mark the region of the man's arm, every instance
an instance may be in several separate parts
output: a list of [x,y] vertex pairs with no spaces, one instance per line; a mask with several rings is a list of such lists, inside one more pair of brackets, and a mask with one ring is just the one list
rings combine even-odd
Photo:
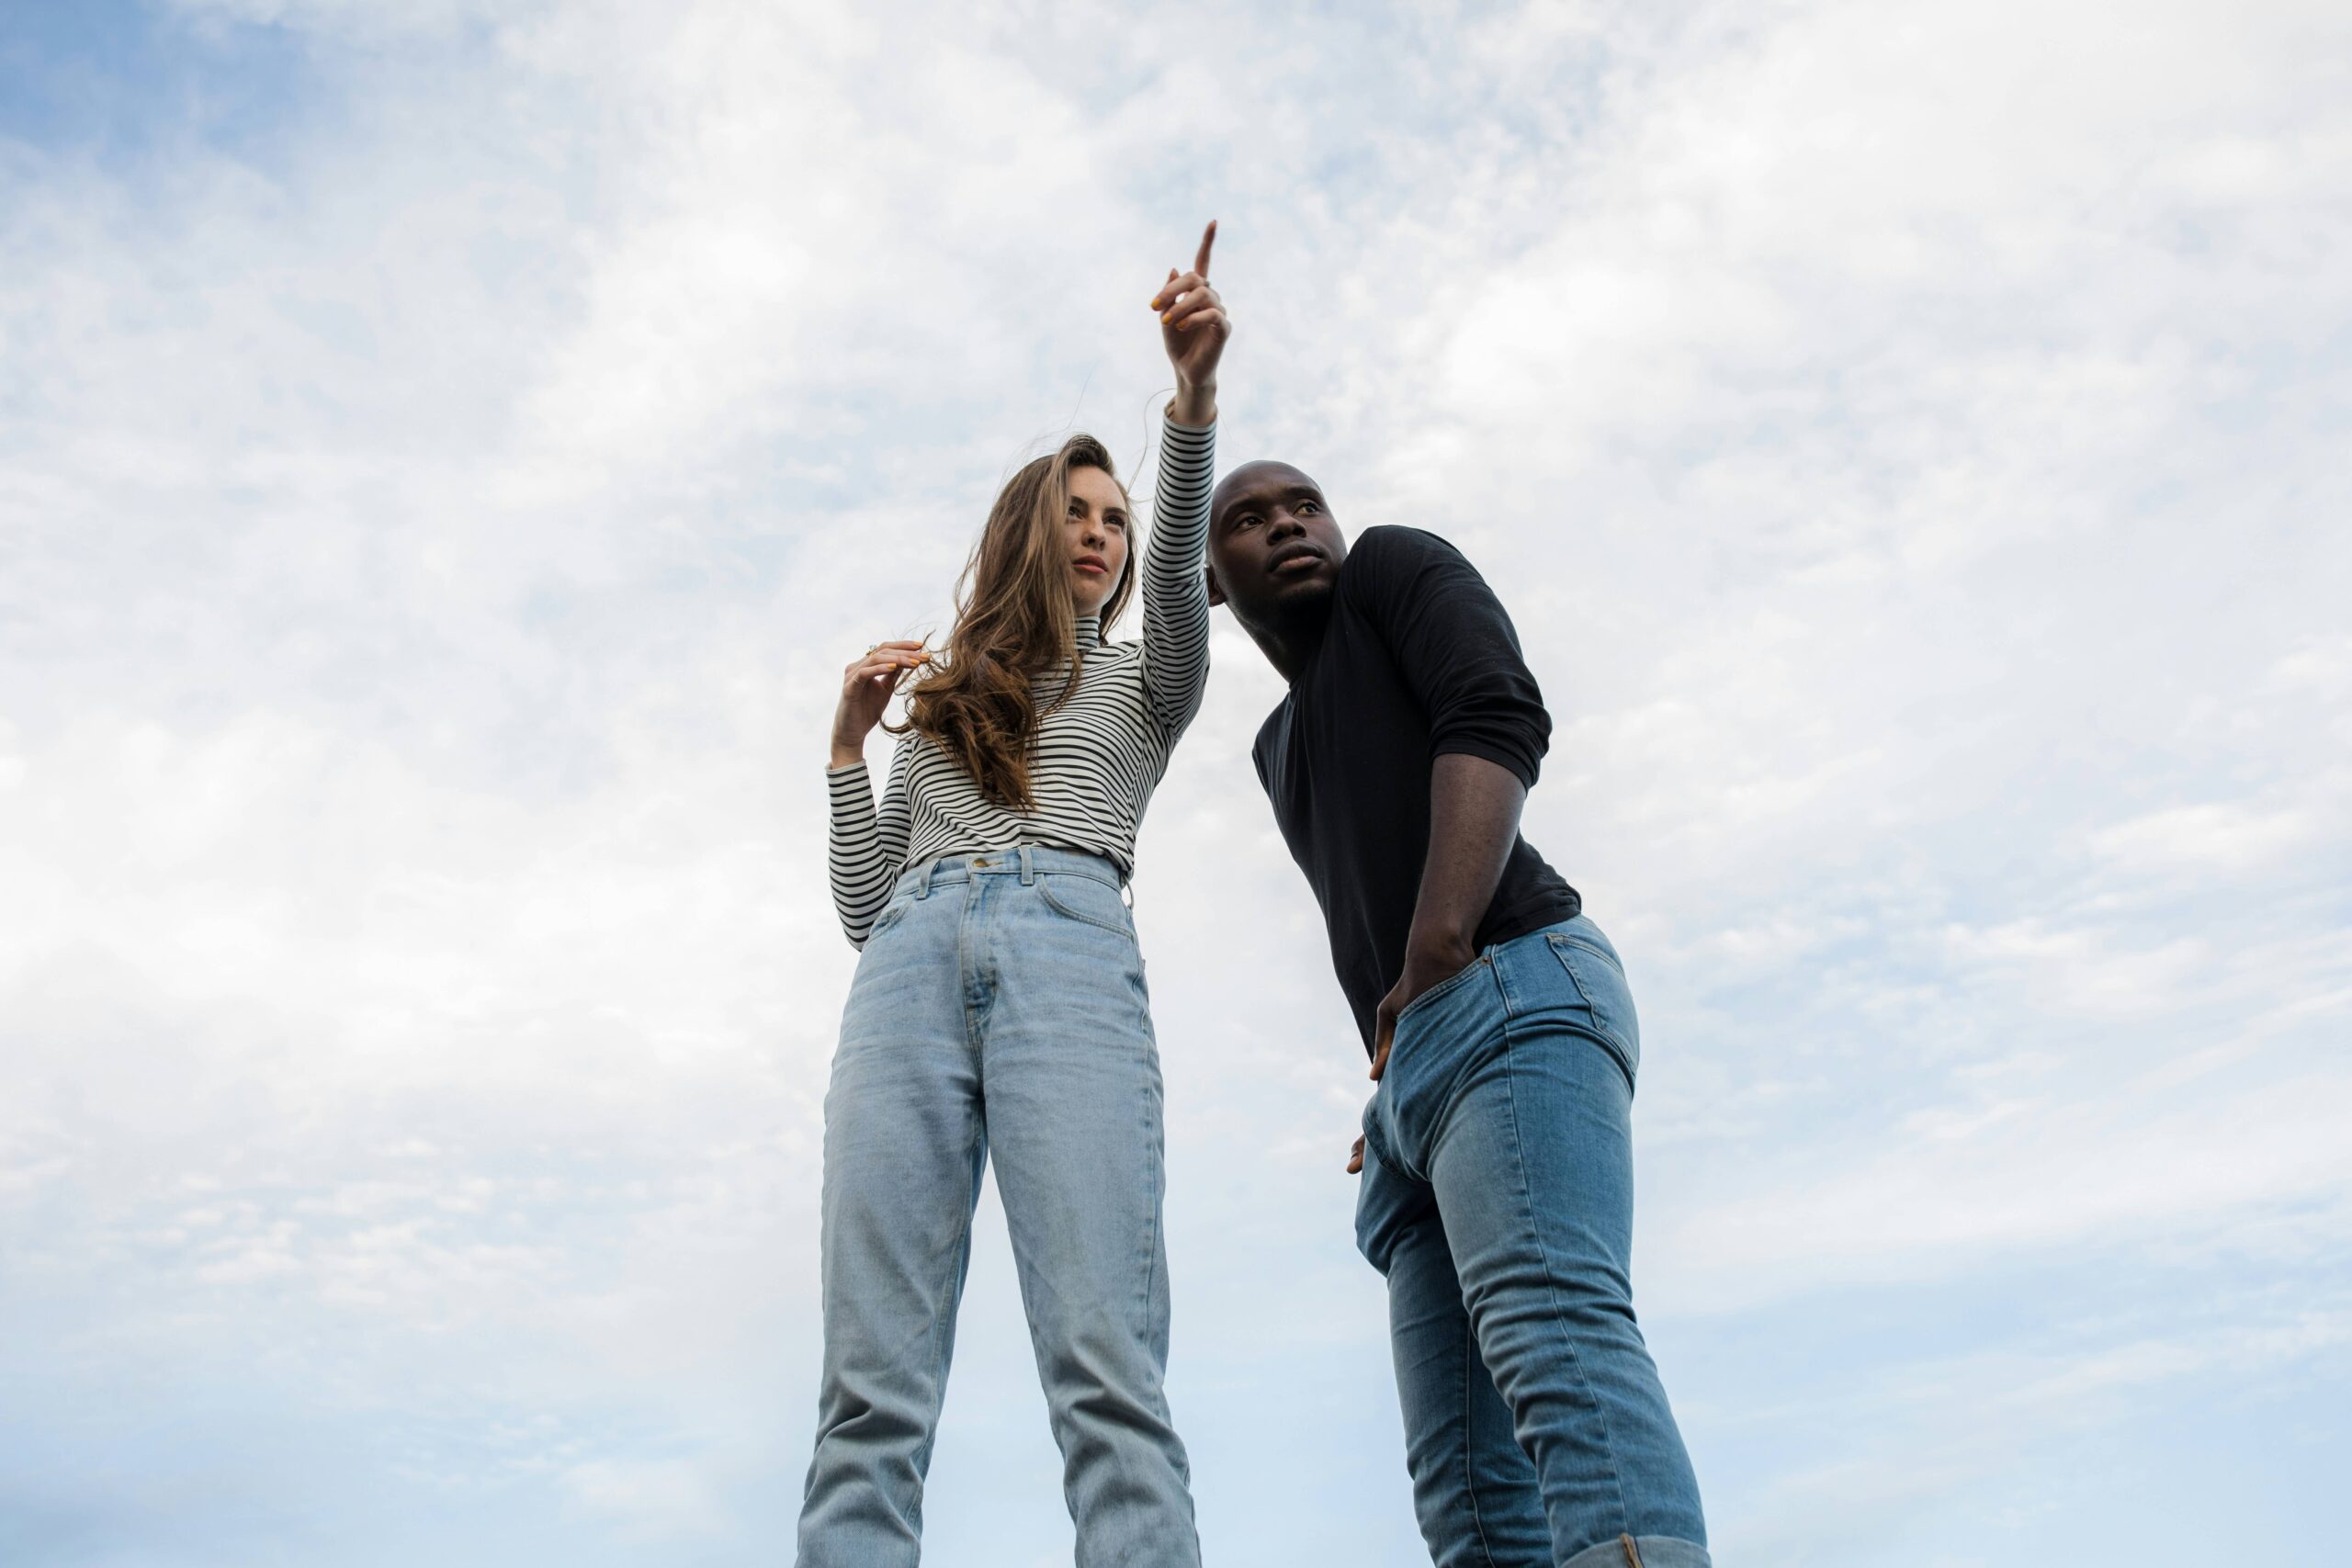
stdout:
[[[1399,670],[1429,715],[1431,737],[1430,837],[1402,972],[1376,1011],[1372,1077],[1385,1075],[1397,1016],[1418,998],[1477,960],[1474,943],[1514,844],[1523,804],[1549,740],[1550,721],[1507,614],[1471,563],[1439,537],[1411,530],[1381,531],[1376,570],[1365,580],[1366,606],[1396,657]],[[1350,1169],[1360,1168],[1361,1145]]]
[[1550,741],[1551,719],[1507,611],[1481,574],[1456,548],[1438,536],[1412,528],[1389,526],[1367,530],[1349,555],[1357,603],[1387,645],[1403,679],[1423,708],[1429,724],[1431,757],[1464,754],[1480,757],[1514,773],[1526,787],[1532,788]]
[[1384,1075],[1397,1015],[1420,995],[1476,962],[1475,937],[1491,902],[1517,835],[1526,788],[1512,772],[1480,757],[1453,752],[1436,757],[1431,763],[1430,839],[1401,976],[1379,1006],[1371,1077],[1376,1080]]
[[[1375,1043],[1370,1075],[1375,1081],[1385,1074],[1398,1015],[1419,996],[1478,960],[1472,942],[1491,901],[1517,834],[1527,789],[1511,771],[1476,756],[1446,753],[1432,761],[1430,840],[1402,974],[1376,1010]],[[1358,1135],[1346,1168],[1351,1173],[1362,1170],[1363,1138]]]
[[1402,972],[1379,1011],[1373,1077],[1383,1074],[1396,1012],[1475,960],[1474,943],[1516,840],[1521,811],[1549,743],[1550,719],[1507,612],[1477,570],[1447,541],[1416,529],[1370,530],[1360,544],[1362,603],[1396,657],[1397,669],[1428,716],[1431,763],[1430,836]]

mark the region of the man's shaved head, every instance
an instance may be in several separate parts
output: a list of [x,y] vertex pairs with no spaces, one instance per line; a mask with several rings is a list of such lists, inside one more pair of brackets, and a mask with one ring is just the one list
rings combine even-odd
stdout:
[[1260,492],[1262,489],[1287,490],[1301,487],[1319,491],[1314,480],[1295,466],[1276,460],[1261,459],[1246,463],[1227,472],[1217,483],[1212,495],[1210,512],[1213,527],[1233,500]]
[[1216,485],[1211,499],[1207,572],[1211,603],[1227,605],[1285,674],[1293,674],[1327,617],[1348,546],[1317,484],[1294,464],[1261,459],[1235,468]]

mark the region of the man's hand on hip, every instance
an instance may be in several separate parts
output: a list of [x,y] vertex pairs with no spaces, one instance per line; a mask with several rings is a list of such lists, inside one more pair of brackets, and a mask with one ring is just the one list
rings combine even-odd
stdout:
[[[1379,1005],[1376,1014],[1374,1051],[1369,1076],[1376,1081],[1384,1077],[1389,1058],[1397,1019],[1419,997],[1459,975],[1479,958],[1466,940],[1456,938],[1443,943],[1409,951],[1399,980]],[[1351,1174],[1362,1171],[1365,1139],[1360,1135],[1354,1142],[1346,1169]]]
[[1408,948],[1401,976],[1381,1002],[1376,1012],[1374,1050],[1369,1077],[1376,1081],[1384,1076],[1392,1046],[1397,1018],[1420,996],[1454,976],[1476,961],[1477,955],[1466,939],[1454,937]]

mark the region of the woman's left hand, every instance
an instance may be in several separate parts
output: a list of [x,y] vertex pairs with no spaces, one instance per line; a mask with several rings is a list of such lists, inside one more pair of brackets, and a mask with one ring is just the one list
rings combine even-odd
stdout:
[[1180,274],[1171,267],[1168,281],[1151,300],[1151,309],[1160,313],[1164,348],[1178,378],[1178,396],[1172,412],[1180,423],[1202,425],[1214,422],[1216,369],[1232,328],[1220,296],[1206,278],[1217,224],[1213,220],[1206,226],[1192,271]]

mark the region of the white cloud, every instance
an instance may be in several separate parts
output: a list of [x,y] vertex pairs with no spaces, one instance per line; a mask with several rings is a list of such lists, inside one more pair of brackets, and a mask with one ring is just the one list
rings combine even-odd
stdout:
[[706,1533],[715,1529],[723,1516],[721,1507],[703,1477],[690,1462],[673,1461],[649,1464],[594,1461],[576,1466],[566,1474],[565,1483],[587,1510],[626,1523],[639,1538]]
[[2095,851],[2128,867],[2187,868],[2229,874],[2260,870],[2306,847],[2325,840],[2321,822],[2297,807],[2267,811],[2238,803],[2217,803],[2170,808],[2141,816],[2098,833],[2092,840]]
[[[2344,40],[2340,7],[1530,7],[1316,17],[1051,7],[368,6],[183,6],[224,50],[254,22],[299,35],[340,107],[253,154],[180,125],[155,170],[20,140],[0,157],[0,1030],[19,1090],[0,1103],[0,1195],[19,1346],[57,1314],[90,1325],[43,1374],[78,1401],[132,1366],[251,1360],[287,1419],[459,1411],[403,1464],[724,1549],[797,1474],[814,1362],[813,1179],[831,1028],[852,960],[823,904],[814,751],[843,649],[944,618],[952,576],[1001,474],[1071,422],[1136,453],[1163,379],[1140,294],[1212,214],[1240,329],[1226,389],[1227,460],[1281,451],[1323,477],[1346,521],[1440,526],[1502,582],[1560,721],[1528,824],[1625,950],[1645,1013],[1643,1287],[1664,1336],[1733,1343],[1795,1309],[1861,1324],[1888,1292],[1996,1290],[2089,1255],[2210,1280],[2223,1258],[2311,1293],[2340,1283],[2347,999],[2346,549],[2344,187],[2352,125],[2323,64]],[[1243,754],[1277,682],[1224,622],[1211,702],[1155,806],[1137,884],[1170,1091],[1180,1390],[1223,1444],[1195,1445],[1211,1540],[1409,1562],[1374,1283],[1351,1256],[1341,1156],[1365,1088],[1310,903],[1273,836]],[[958,1386],[984,1401],[944,1456],[933,1543],[1064,1541],[1006,1277],[981,1275]],[[1965,1348],[2037,1413],[2118,1386],[2156,1401],[2301,1332],[2252,1304],[2200,1338],[2126,1323],[2119,1283],[2055,1363],[1989,1318]],[[1741,1461],[1724,1495],[1951,1495],[2017,1460],[1896,1424],[1876,1466],[1781,1453]],[[1771,1404],[1771,1371],[1740,1365],[1682,1398],[1704,1448]],[[1345,1437],[1303,1493],[1269,1400],[1320,1410]],[[1952,1363],[1928,1345],[1877,1345],[1838,1376],[1908,1387]],[[1756,1504],[1755,1561],[1830,1561],[1795,1517]]]

